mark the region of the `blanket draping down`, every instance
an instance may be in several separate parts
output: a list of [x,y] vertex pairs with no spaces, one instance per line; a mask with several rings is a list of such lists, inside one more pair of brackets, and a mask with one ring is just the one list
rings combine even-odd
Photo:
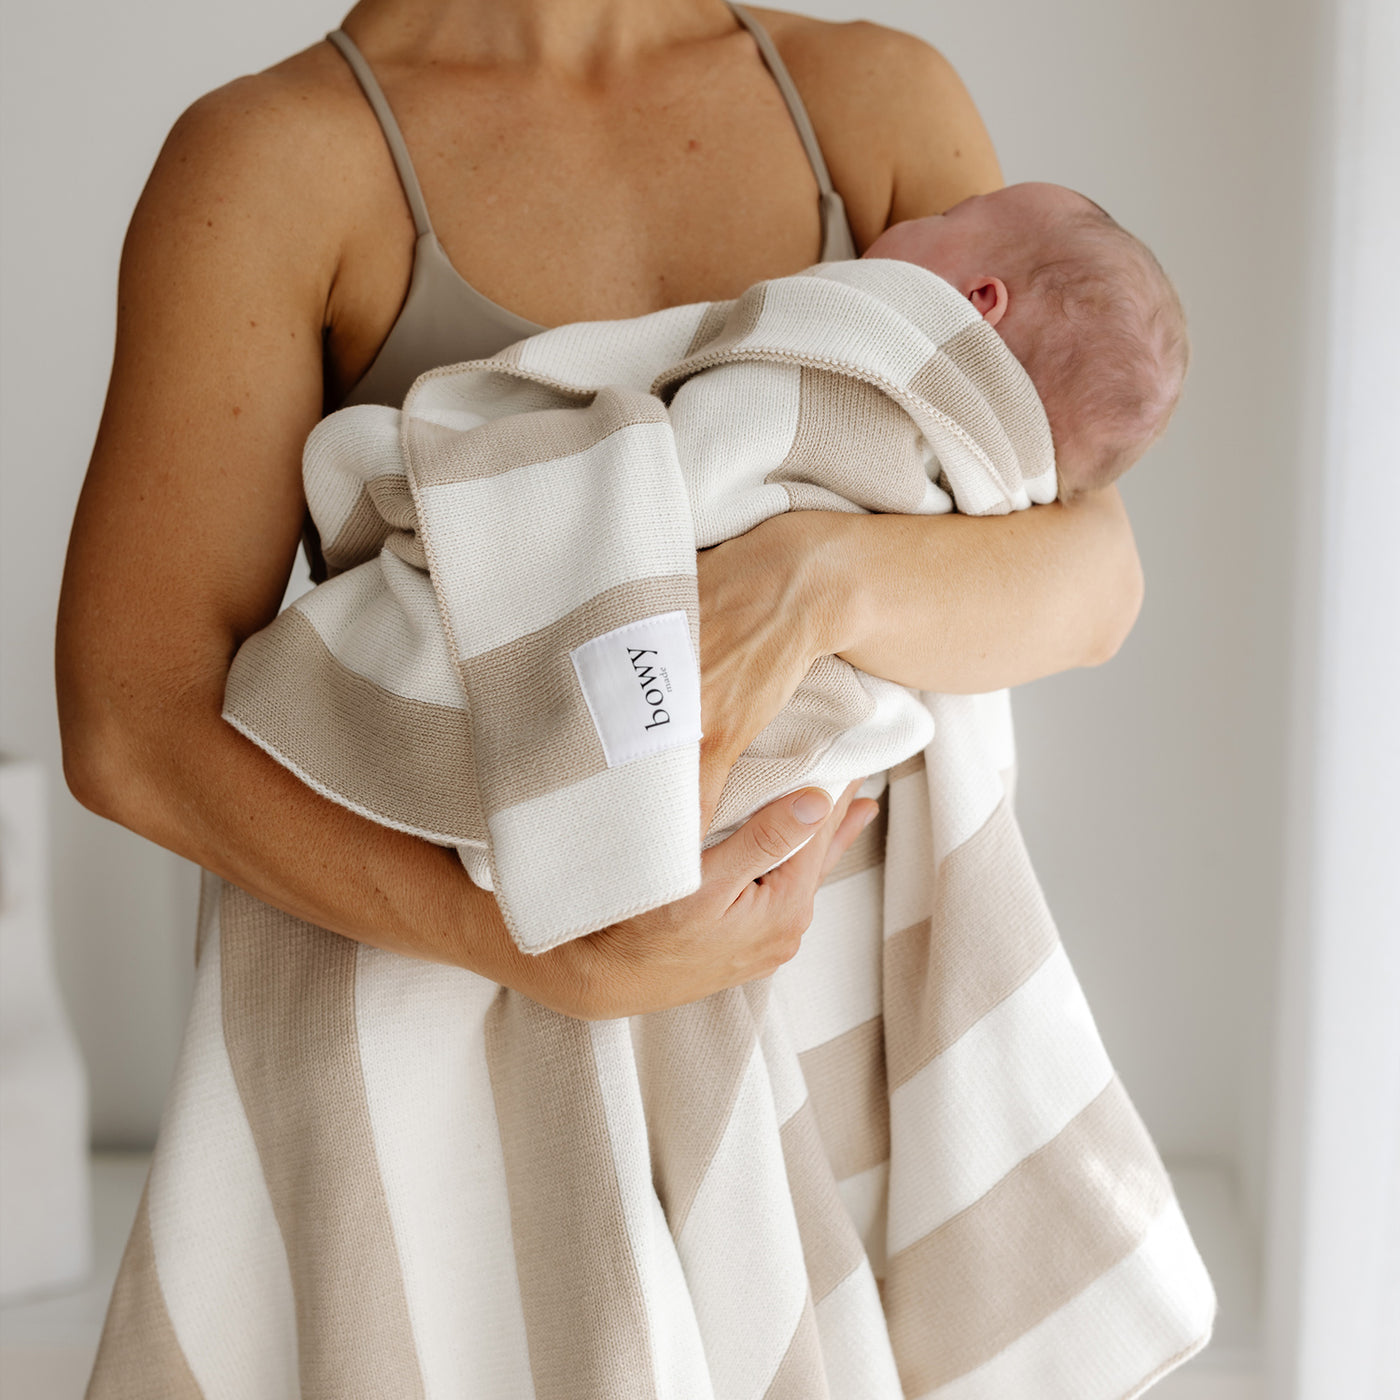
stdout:
[[[800,780],[841,784],[882,752],[881,815],[824,881],[799,955],[771,978],[663,1013],[592,1024],[560,1016],[468,972],[403,959],[327,934],[206,876],[194,1010],[149,1182],[117,1284],[91,1395],[467,1397],[478,1400],[1127,1400],[1208,1340],[1215,1298],[1156,1151],[1111,1067],[1036,880],[1011,810],[1014,751],[1007,697],[900,693],[927,728],[912,741],[857,673],[810,676],[810,731],[793,723],[726,788],[724,823]],[[678,612],[695,640],[693,550],[786,508],[945,509],[1014,510],[1046,490],[1043,419],[1029,413],[999,341],[931,273],[869,263],[828,265],[721,304],[548,332],[478,364],[425,375],[396,419],[362,410],[331,417],[308,446],[307,481],[327,483],[319,520],[333,577],[245,646],[230,682],[229,717],[321,791],[379,820],[464,848],[468,869],[522,894],[516,937],[552,906],[530,894],[529,841],[554,841],[567,824],[553,807],[536,826],[491,822],[556,790],[501,791],[489,766],[518,748],[481,705],[531,680],[583,738],[584,757],[549,751],[540,772],[566,771],[588,836],[612,865],[617,776],[648,771],[695,852],[694,740],[610,765],[598,730],[571,652],[613,629]],[[575,587],[568,614],[531,613],[530,575]],[[607,575],[643,528],[661,543],[643,568]],[[583,562],[553,552],[556,537],[592,544]],[[866,725],[840,772],[825,756]],[[623,605],[586,611],[598,583]],[[750,475],[704,484],[738,460]],[[352,770],[335,758],[345,744],[363,750]]]

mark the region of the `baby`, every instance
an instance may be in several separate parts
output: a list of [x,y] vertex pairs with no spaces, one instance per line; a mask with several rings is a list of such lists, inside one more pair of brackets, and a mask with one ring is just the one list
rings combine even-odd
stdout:
[[864,256],[907,260],[936,273],[969,299],[1025,367],[1044,405],[1056,451],[1061,499],[1109,484],[1129,468],[1163,431],[1180,394],[1188,357],[1184,317],[1178,297],[1153,254],[1092,201],[1062,186],[1028,182],[964,200],[943,214],[896,224],[874,241]]

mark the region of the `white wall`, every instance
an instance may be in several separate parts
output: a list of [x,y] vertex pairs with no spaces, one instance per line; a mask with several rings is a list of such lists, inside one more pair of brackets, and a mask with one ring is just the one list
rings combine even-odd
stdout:
[[[1308,20],[1303,0],[1127,5],[1118,0],[978,0],[934,8],[911,0],[876,0],[861,12],[926,35],[954,59],[982,106],[1011,178],[1053,178],[1086,190],[1156,248],[1181,288],[1192,322],[1196,359],[1186,401],[1167,441],[1125,483],[1148,573],[1149,601],[1134,637],[1110,668],[1048,680],[1020,696],[1024,818],[1036,860],[1119,1067],[1169,1154],[1246,1159],[1257,1196],[1266,1087],[1267,1001],[1273,981],[1281,872],[1281,786],[1296,453],[1302,239],[1296,154],[1309,119]],[[83,13],[4,0],[4,479],[6,526],[1,704],[5,747],[58,762],[49,678],[51,625],[66,526],[96,422],[110,351],[115,267],[122,227],[166,127],[195,94],[307,43],[337,20],[333,2],[248,0],[229,8],[158,1]],[[56,797],[56,904],[63,979],[92,1071],[98,1139],[137,1142],[152,1135],[182,1016],[191,944],[192,890],[180,864]],[[813,13],[853,14],[856,5],[813,0]]]

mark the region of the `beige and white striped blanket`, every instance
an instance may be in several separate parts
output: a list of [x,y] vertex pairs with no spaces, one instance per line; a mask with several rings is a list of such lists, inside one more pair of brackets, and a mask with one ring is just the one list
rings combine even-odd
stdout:
[[[837,263],[754,287],[737,301],[617,322],[563,326],[486,360],[424,375],[400,410],[368,405],[333,414],[314,431],[304,457],[307,498],[333,577],[243,646],[228,681],[225,718],[322,793],[376,820],[457,848],[478,883],[495,890],[508,928],[532,953],[683,896],[699,886],[698,761],[700,734],[695,553],[791,508],[920,512],[1001,512],[1055,496],[1054,454],[1044,413],[1025,371],[964,297],[930,272],[899,261]],[[932,736],[928,708],[911,692],[827,656],[816,663],[790,703],[738,761],[721,799],[711,840],[784,791],[816,783],[832,792],[920,751]]]
[[[825,880],[799,954],[772,978],[665,1013],[591,1024],[560,1016],[471,973],[383,954],[295,920],[211,875],[205,881],[194,1009],[145,1194],[118,1280],[89,1396],[449,1400],[1127,1400],[1206,1342],[1214,1296],[1156,1153],[1109,1063],[1028,861],[1009,803],[1014,756],[1007,696],[924,696],[933,738],[883,777],[882,814]],[[348,718],[394,713],[395,691],[330,637],[323,665],[362,681]],[[705,307],[672,311],[675,361],[707,333]],[[535,340],[512,352],[528,374]],[[639,363],[630,382],[650,384],[655,367]],[[439,735],[424,718],[411,736]]]

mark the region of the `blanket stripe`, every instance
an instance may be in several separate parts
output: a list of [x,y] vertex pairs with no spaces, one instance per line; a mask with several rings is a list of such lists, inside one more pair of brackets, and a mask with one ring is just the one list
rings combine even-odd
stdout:
[[[913,1393],[922,1393],[972,1370],[1071,1299],[1134,1249],[1169,1199],[1163,1178],[1137,1168],[1148,1148],[1139,1123],[1115,1081],[1046,1146],[1021,1161],[974,1204],[891,1259],[885,1299],[898,1352],[905,1358],[905,1385]],[[1118,1212],[1106,1217],[1098,1200],[1086,1200],[1079,1189],[1080,1162],[1096,1157],[1108,1172],[1127,1184]],[[926,1320],[931,1310],[945,1322],[934,1339],[929,1336]],[[1043,1228],[1047,1206],[1054,1211],[1058,1227],[1052,1235]]]
[[800,1055],[803,1074],[811,1090],[814,1112],[834,1172],[840,1180],[889,1160],[889,1111],[882,1017],[876,1016]]
[[[805,366],[799,372],[798,417],[786,457],[763,478],[766,483],[782,483],[792,509],[892,509],[902,513],[926,513],[932,496],[916,438],[908,432],[908,415],[886,394],[868,384]],[[888,481],[878,493],[869,493],[870,475],[861,465],[873,459],[887,465]],[[812,482],[816,474],[822,484]]]
[[[552,1014],[503,988],[486,1020],[486,1043],[511,1199],[511,1217],[536,1395],[559,1400],[581,1393],[619,1399],[657,1396],[643,1276],[632,1239],[607,1127],[607,1115],[590,1025]],[[598,1314],[610,1319],[606,1331],[591,1325]]]
[[[604,589],[570,612],[519,638],[461,661],[461,670],[474,703],[502,716],[501,722],[482,733],[474,755],[486,812],[492,814],[568,788],[607,769],[603,748],[570,664],[570,652],[587,640],[624,625],[638,615],[683,611],[694,605],[695,590],[692,578],[659,574]],[[514,754],[532,752],[539,761],[526,769],[512,762]]]
[[[485,818],[473,778],[470,722],[466,709],[397,694],[347,666],[316,631],[313,621],[299,610],[287,610],[287,624],[276,633],[260,633],[242,649],[235,727],[295,771],[304,782],[376,822],[445,844],[484,843]],[[308,721],[310,713],[331,714],[366,737],[366,748],[346,749],[324,725]],[[366,760],[367,754],[404,743],[412,756],[398,766]]]
[[[357,945],[304,924],[288,946],[286,920],[234,886],[225,887],[221,908],[223,1021],[229,1058],[288,1255],[296,1303],[301,1368],[317,1389],[343,1397],[422,1394],[422,1385],[384,1190],[380,1181],[359,1053],[355,1011]],[[306,998],[314,995],[319,1012],[313,1019],[301,1014]],[[289,1140],[284,1125],[296,1120],[299,1131]],[[280,971],[273,979],[265,973],[274,960]]]
[[815,1311],[809,1298],[804,1308],[798,1328],[773,1380],[764,1393],[764,1400],[805,1400],[809,1397],[826,1397],[830,1395],[820,1348],[820,1341]]
[[147,1193],[144,1189],[110,1303],[96,1363],[98,1372],[112,1379],[103,1392],[117,1400],[145,1400],[154,1394],[173,1400],[199,1400],[203,1393],[194,1378],[170,1320],[159,1279],[147,1208]]

